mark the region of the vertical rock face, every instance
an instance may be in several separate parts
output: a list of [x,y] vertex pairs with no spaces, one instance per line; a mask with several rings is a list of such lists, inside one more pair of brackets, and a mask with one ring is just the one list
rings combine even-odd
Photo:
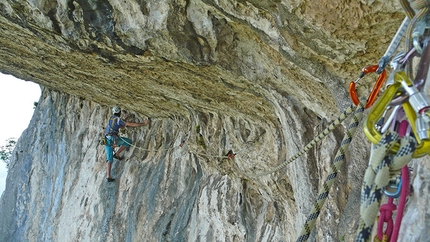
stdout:
[[[197,113],[193,116],[167,119],[154,119],[150,127],[127,129],[126,135],[133,140],[135,145],[125,152],[125,159],[114,163],[112,175],[118,179],[112,183],[106,183],[105,155],[103,146],[98,145],[98,139],[109,116],[109,108],[75,97],[44,89],[43,94],[29,127],[23,134],[14,152],[7,182],[7,187],[1,201],[1,241],[29,240],[44,241],[90,241],[94,240],[111,241],[278,241],[293,239],[303,222],[299,214],[307,213],[319,180],[325,172],[316,167],[313,162],[328,163],[338,140],[332,135],[320,147],[309,154],[311,161],[303,159],[276,176],[253,179],[248,174],[258,173],[271,164],[277,164],[298,149],[309,137],[297,136],[284,144],[280,142],[282,135],[269,125],[232,117],[211,116]],[[297,123],[283,131],[294,133],[299,126],[311,135],[315,132],[312,128],[315,124]],[[340,219],[343,208],[336,202],[330,202],[331,208],[325,212]],[[130,121],[141,121],[145,118],[127,111],[124,117]],[[237,156],[232,160],[221,157],[230,149],[237,151]],[[335,237],[338,233],[335,224],[320,231],[325,234],[329,229]],[[346,186],[339,184],[339,200],[344,200]],[[290,118],[296,119],[305,114],[290,109]],[[308,114],[309,120],[317,120],[313,114]],[[340,178],[347,180],[347,173]],[[285,155],[286,146],[291,146]]]
[[[1,241],[59,241],[90,241],[94,240],[115,241],[276,241],[294,240],[300,230],[314,200],[318,186],[325,178],[342,134],[338,131],[328,137],[318,146],[280,172],[256,179],[251,176],[295,153],[319,130],[313,128],[324,123],[309,123],[317,117],[295,110],[290,110],[287,120],[291,122],[306,114],[309,121],[282,128],[284,132],[297,134],[297,126],[306,132],[301,136],[293,135],[283,144],[279,141],[284,137],[269,125],[246,120],[197,114],[186,117],[154,120],[150,127],[127,129],[124,134],[133,140],[135,145],[125,152],[125,159],[114,163],[113,172],[116,182],[110,183],[105,182],[106,173],[104,147],[97,144],[110,113],[109,108],[75,97],[44,89],[43,93],[30,125],[20,139],[12,157],[6,189],[2,197],[0,214],[4,219],[0,222]],[[358,216],[360,175],[365,165],[355,159],[365,159],[366,154],[359,155],[353,148],[354,159],[343,169],[316,226],[316,240],[328,241],[345,239],[350,240],[354,234]],[[419,241],[423,234],[420,228],[426,226],[426,176],[423,172],[427,170],[424,161],[416,164],[417,174],[414,181],[414,191],[404,223],[409,224],[401,235]],[[130,121],[141,121],[146,118],[131,112],[125,112],[125,118]],[[231,148],[239,152],[232,161],[221,157]],[[354,147],[365,141],[358,134]]]
[[[0,202],[0,241],[293,241],[298,235],[330,168],[345,131],[344,124],[307,152],[283,169],[261,177],[254,175],[274,168],[297,153],[343,111],[350,101],[345,88],[366,64],[376,64],[404,16],[397,3],[382,1],[269,1],[116,1],[16,1],[2,0],[0,4],[0,71],[42,84],[43,94],[30,125],[18,142],[12,158],[6,188]],[[358,224],[361,181],[369,158],[370,144],[359,127],[350,147],[345,163],[322,211],[310,239],[317,241],[352,241]],[[126,130],[125,134],[135,142],[125,154],[125,160],[114,162],[113,175],[118,180],[107,184],[104,147],[97,144],[110,114],[110,107],[117,104],[129,111],[123,115],[126,120],[134,122],[142,121],[149,116],[153,119],[151,126]],[[413,162],[413,193],[409,200],[400,236],[402,240],[425,241],[429,230],[428,199],[429,161],[427,157]],[[364,81],[359,92],[369,90],[374,83]],[[230,149],[238,155],[233,159],[226,159],[225,155]]]

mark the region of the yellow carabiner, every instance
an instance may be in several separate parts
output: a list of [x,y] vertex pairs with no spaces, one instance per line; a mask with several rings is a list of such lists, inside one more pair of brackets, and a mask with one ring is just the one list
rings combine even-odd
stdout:
[[[366,136],[372,143],[376,144],[380,141],[382,136],[376,128],[376,124],[381,118],[384,112],[395,96],[399,94],[399,88],[402,88],[401,81],[403,80],[410,84],[412,83],[404,72],[397,72],[394,76],[395,83],[389,86],[383,94],[377,101],[367,117],[365,121],[363,129]],[[414,158],[422,157],[430,153],[430,140],[420,140],[416,132],[415,121],[417,117],[416,113],[408,102],[402,104],[407,117],[410,124],[414,132],[416,138],[418,142],[418,146],[415,151],[413,155]],[[401,145],[397,144],[390,151],[397,153]]]
[[417,119],[417,115],[410,103],[408,102],[402,104],[403,108],[411,126],[415,136],[418,143],[418,145],[413,155],[414,158],[417,158],[422,157],[428,154],[430,154],[430,140],[421,140],[418,135],[416,131],[416,127],[415,120]]
[[385,91],[381,97],[377,100],[372,109],[368,115],[363,127],[366,136],[372,143],[376,144],[380,141],[382,136],[376,128],[376,124],[381,118],[391,101],[395,96],[398,92],[398,90],[401,86],[401,82],[395,83],[389,86]]

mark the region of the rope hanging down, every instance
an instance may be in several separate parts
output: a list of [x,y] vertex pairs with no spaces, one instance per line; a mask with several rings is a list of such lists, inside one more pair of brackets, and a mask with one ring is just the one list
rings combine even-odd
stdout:
[[352,138],[355,133],[360,121],[362,120],[364,109],[364,102],[360,102],[357,107],[346,131],[340,147],[337,152],[334,162],[328,175],[320,191],[316,201],[313,206],[312,210],[305,223],[299,237],[296,241],[298,242],[307,241],[323,206],[330,190],[330,189],[334,182],[338,172],[340,169],[345,159],[345,155],[352,140]]
[[371,158],[369,166],[366,171],[364,176],[361,196],[360,217],[360,222],[355,241],[359,242],[368,241],[370,238],[377,213],[380,206],[383,193],[382,189],[388,185],[390,179],[397,175],[401,168],[405,166],[411,159],[417,145],[416,140],[410,136],[406,136],[400,140],[400,150],[395,154],[390,154],[389,151],[398,141],[398,134],[391,131],[387,131],[375,148]]
[[353,104],[352,104],[334,121],[325,129],[317,135],[315,136],[313,140],[309,142],[306,146],[292,157],[286,161],[274,168],[265,172],[257,174],[248,174],[249,176],[254,177],[258,177],[270,174],[278,171],[282,169],[315,146],[316,144],[329,134],[345,120],[350,115],[354,112],[355,105]]

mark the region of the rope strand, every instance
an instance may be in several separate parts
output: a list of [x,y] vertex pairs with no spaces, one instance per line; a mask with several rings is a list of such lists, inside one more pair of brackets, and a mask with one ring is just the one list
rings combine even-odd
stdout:
[[345,155],[352,140],[352,138],[355,133],[360,121],[362,120],[364,109],[364,103],[360,102],[357,107],[351,120],[347,130],[341,143],[341,145],[337,152],[334,162],[329,173],[320,190],[317,200],[314,204],[312,210],[305,223],[300,234],[300,235],[296,241],[299,242],[307,241],[323,206],[325,202],[331,187],[332,186],[343,163],[345,159]]
[[389,153],[389,151],[398,141],[398,134],[388,130],[383,136],[373,152],[369,166],[366,171],[363,181],[360,210],[360,222],[355,241],[360,242],[368,241],[370,239],[372,230],[378,210],[380,206],[382,197],[382,189],[388,185],[389,180],[397,174],[401,168],[407,164],[411,160],[417,144],[415,139],[409,136],[400,139],[400,150],[394,155]]
[[270,174],[278,171],[282,169],[315,146],[316,144],[329,134],[337,127],[348,117],[353,113],[355,105],[351,104],[342,114],[325,129],[317,135],[315,136],[313,140],[309,142],[306,146],[292,157],[286,161],[282,163],[276,167],[268,171],[257,174],[248,174],[249,176],[254,177],[258,177]]

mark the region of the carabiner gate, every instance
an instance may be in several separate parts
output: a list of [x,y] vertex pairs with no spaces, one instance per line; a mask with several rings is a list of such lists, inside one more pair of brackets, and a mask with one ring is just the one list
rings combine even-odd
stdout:
[[[407,76],[402,72],[397,72],[395,78],[395,83],[387,87],[387,88],[381,98],[377,101],[375,105],[368,115],[363,128],[366,136],[372,143],[377,144],[381,139],[382,135],[376,127],[377,122],[379,121],[387,108],[390,104],[394,97],[398,95],[402,95],[403,92],[399,90],[402,86],[402,81],[409,83]],[[420,139],[419,133],[416,131],[418,130],[416,126],[417,114],[416,112],[409,102],[404,102],[402,106],[410,125],[411,125],[414,135],[418,142],[418,146],[414,152],[413,157],[416,158],[422,157],[430,153],[430,140],[426,139]],[[393,152],[397,153],[400,147],[399,144],[395,144],[391,150]]]
[[394,179],[390,180],[388,185],[385,187],[383,189],[384,194],[389,197],[394,198],[399,198],[401,193],[402,181],[401,177],[398,178],[400,179]]
[[[356,83],[365,75],[372,72],[376,72],[377,71],[379,66],[377,65],[374,65],[363,68],[362,72],[359,78],[354,81],[351,82],[349,86],[349,91],[350,97],[352,101],[355,105],[358,105],[359,101],[359,99],[356,92]],[[367,102],[365,106],[366,109],[373,105],[382,86],[386,78],[386,72],[384,69],[379,76],[367,100]]]

